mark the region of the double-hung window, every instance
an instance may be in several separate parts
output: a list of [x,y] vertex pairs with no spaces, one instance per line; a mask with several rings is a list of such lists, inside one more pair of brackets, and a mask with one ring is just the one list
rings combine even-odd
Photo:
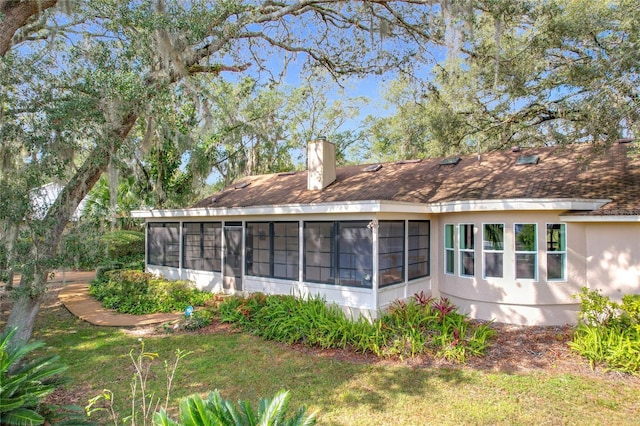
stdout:
[[444,254],[445,258],[445,273],[451,275],[455,274],[455,268],[454,264],[455,258],[455,228],[453,224],[445,224],[444,233],[444,242],[445,250]]
[[515,245],[516,279],[528,279],[537,280],[537,228],[536,224],[515,224],[514,229]]
[[547,244],[547,280],[552,281],[562,281],[566,280],[566,265],[567,261],[566,240],[566,224],[547,224],[546,242]]
[[459,240],[460,262],[460,275],[469,277],[474,276],[475,270],[475,254],[474,231],[474,224],[459,224]]
[[504,240],[504,224],[483,224],[483,243],[484,265],[484,278],[503,278]]

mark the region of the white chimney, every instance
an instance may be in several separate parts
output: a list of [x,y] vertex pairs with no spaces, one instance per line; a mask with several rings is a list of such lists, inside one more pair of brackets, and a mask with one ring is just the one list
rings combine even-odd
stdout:
[[336,167],[335,144],[327,141],[323,136],[313,141],[309,142],[307,152],[308,190],[321,190],[325,188],[336,179]]

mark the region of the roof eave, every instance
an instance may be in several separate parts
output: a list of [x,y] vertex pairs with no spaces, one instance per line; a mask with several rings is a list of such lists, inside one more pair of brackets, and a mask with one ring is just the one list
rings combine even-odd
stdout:
[[274,215],[340,214],[345,213],[418,213],[431,214],[480,211],[553,210],[560,210],[565,211],[572,210],[593,211],[598,209],[611,200],[602,199],[598,200],[578,199],[504,199],[502,200],[478,200],[456,201],[423,204],[417,203],[390,201],[377,201],[373,200],[363,201],[279,205],[239,207],[216,207],[173,209],[153,209],[132,211],[130,215],[134,218],[156,219],[161,218],[202,217],[251,216]]

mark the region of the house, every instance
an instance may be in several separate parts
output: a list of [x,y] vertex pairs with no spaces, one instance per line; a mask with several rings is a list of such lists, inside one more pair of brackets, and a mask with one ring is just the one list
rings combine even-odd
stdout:
[[133,216],[147,219],[147,270],[167,277],[194,280],[202,289],[321,296],[353,312],[373,316],[397,299],[405,299],[420,291],[446,297],[474,318],[529,325],[556,325],[575,322],[580,302],[573,297],[585,286],[615,298],[640,291],[640,162],[628,155],[634,144],[626,139],[607,147],[586,143],[506,151],[441,159],[413,160],[363,166],[335,167],[335,146],[321,138],[308,144],[307,171],[247,177],[187,209],[135,211]]

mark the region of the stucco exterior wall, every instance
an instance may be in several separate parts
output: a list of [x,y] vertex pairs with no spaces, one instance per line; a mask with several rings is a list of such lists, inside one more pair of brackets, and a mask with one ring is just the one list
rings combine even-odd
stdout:
[[[490,212],[458,213],[442,215],[432,222],[433,237],[439,239],[432,244],[440,249],[432,251],[433,262],[437,264],[437,281],[434,285],[434,293],[451,299],[462,311],[476,318],[525,325],[556,325],[575,322],[579,308],[577,299],[571,298],[587,283],[585,235],[584,224],[566,223],[567,251],[567,271],[565,281],[547,280],[546,233],[547,224],[564,223],[558,215],[562,212],[540,211],[530,212],[496,211]],[[515,279],[515,248],[514,224],[537,224],[537,277],[533,279]],[[495,223],[504,224],[503,278],[483,278],[483,262],[482,231],[484,223]],[[475,272],[473,277],[460,276],[460,261],[458,224],[474,224],[474,244]],[[444,272],[444,224],[454,224],[456,229],[455,274],[449,275]]]
[[618,301],[624,294],[640,293],[640,223],[636,222],[630,223],[590,223],[584,224],[586,231],[586,264],[588,269],[587,278],[587,285],[591,290],[601,289],[603,294]]

